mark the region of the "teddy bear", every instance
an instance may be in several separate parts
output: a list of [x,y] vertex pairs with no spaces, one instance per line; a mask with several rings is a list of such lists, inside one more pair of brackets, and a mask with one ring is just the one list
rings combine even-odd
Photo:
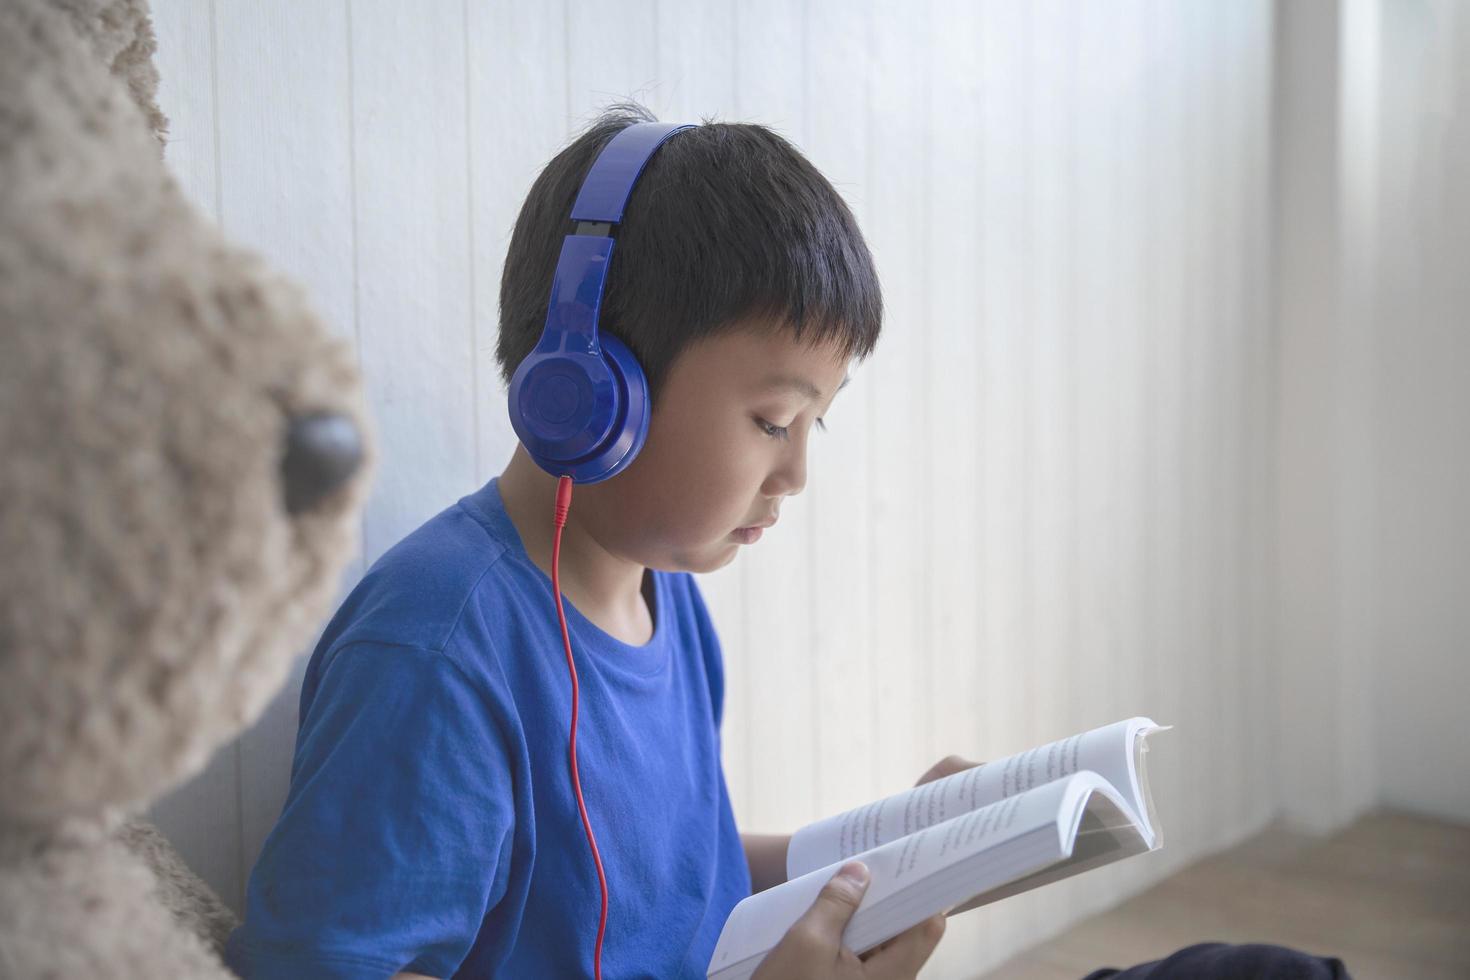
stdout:
[[0,977],[229,977],[216,950],[234,919],[139,814],[156,798],[202,769],[209,756],[259,716],[330,609],[345,565],[354,553],[372,452],[353,353],[324,327],[302,289],[226,238],[188,202],[162,161],[166,120],[155,103],[154,35],[143,0],[7,0],[0,4],[0,860]]

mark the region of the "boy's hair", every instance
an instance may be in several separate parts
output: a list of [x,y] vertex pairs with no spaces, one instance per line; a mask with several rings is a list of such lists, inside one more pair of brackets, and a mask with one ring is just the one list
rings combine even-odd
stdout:
[[[881,294],[871,255],[849,209],[829,182],[786,140],[759,124],[708,123],[673,135],[655,154],[636,183],[627,207],[627,223],[618,226],[600,314],[600,327],[624,341],[640,361],[655,398],[671,363],[687,345],[748,317],[764,317],[808,343],[835,342],[848,357],[866,358],[876,344],[882,321]],[[614,134],[633,123],[654,120],[650,112],[634,103],[610,107],[542,170],[522,206],[508,249],[501,284],[497,358],[507,382],[542,334],[555,267],[564,236],[572,232],[571,208],[592,161]]]

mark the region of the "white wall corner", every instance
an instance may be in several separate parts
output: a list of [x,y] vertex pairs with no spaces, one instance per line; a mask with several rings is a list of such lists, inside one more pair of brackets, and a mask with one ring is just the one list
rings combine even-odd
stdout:
[[1353,0],[1294,0],[1276,4],[1274,124],[1277,373],[1276,412],[1276,681],[1280,753],[1280,810],[1289,822],[1318,832],[1338,828],[1372,805],[1377,798],[1371,710],[1375,628],[1371,602],[1371,452],[1362,439],[1372,410],[1365,370],[1370,338],[1353,275],[1348,230],[1361,216],[1350,199],[1357,175],[1345,168],[1345,139],[1359,136],[1343,112],[1349,75],[1343,32],[1358,24]]

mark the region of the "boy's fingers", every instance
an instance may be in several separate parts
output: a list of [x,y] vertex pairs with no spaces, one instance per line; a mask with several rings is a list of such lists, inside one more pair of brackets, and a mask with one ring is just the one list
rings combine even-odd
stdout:
[[868,870],[864,864],[854,861],[847,864],[824,886],[812,906],[797,925],[805,931],[814,932],[836,949],[840,943],[841,934],[865,894],[869,878]]
[[945,916],[938,915],[924,921],[896,937],[869,955],[865,962],[865,975],[876,980],[897,980],[914,977],[933,952],[945,930]]

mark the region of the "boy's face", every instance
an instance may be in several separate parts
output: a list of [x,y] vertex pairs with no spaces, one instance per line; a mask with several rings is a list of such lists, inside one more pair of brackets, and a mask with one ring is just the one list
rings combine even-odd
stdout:
[[755,326],[724,331],[687,347],[671,365],[654,406],[647,443],[623,474],[579,492],[578,503],[585,525],[608,551],[645,566],[668,571],[706,572],[729,564],[742,544],[753,544],[761,527],[775,521],[785,497],[804,489],[808,439],[845,379],[849,360],[832,346],[813,347],[796,341],[787,330]]

